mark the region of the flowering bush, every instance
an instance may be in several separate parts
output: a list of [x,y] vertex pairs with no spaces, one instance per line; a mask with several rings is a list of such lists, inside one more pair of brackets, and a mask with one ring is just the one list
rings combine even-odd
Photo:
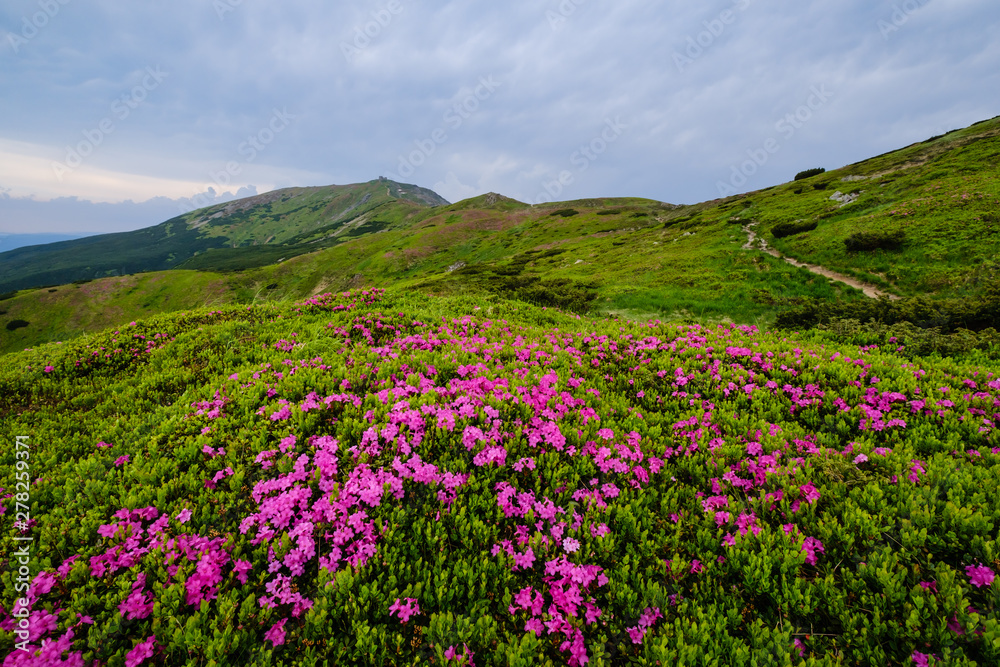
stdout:
[[[763,655],[773,663],[858,664],[995,664],[1000,658],[998,551],[1000,455],[1000,369],[900,357],[893,349],[861,348],[812,335],[805,341],[736,326],[708,327],[592,320],[500,301],[489,304],[460,299],[427,302],[374,292],[319,296],[297,306],[234,308],[136,323],[122,348],[119,331],[86,342],[89,347],[53,346],[9,356],[0,374],[3,437],[28,434],[33,446],[28,525],[11,494],[17,482],[13,447],[0,454],[0,516],[4,555],[20,548],[15,536],[32,535],[31,576],[21,592],[10,555],[2,575],[0,635],[9,651],[2,665],[191,664],[542,664],[747,664]],[[78,356],[96,346],[125,352]]]

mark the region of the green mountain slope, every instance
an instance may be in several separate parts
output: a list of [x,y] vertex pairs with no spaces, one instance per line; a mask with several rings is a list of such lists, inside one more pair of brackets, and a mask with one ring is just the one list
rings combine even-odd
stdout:
[[[1000,117],[890,153],[813,177],[738,196],[685,206],[635,198],[593,199],[532,206],[492,193],[446,206],[403,200],[397,185],[373,180],[323,208],[326,226],[317,224],[307,192],[277,202],[238,202],[200,212],[191,221],[204,243],[221,241],[238,247],[208,249],[178,266],[206,272],[206,300],[228,299],[236,303],[303,298],[325,291],[367,286],[397,287],[429,294],[489,293],[559,308],[640,317],[710,319],[765,324],[792,307],[834,303],[847,316],[867,300],[859,290],[784,260],[793,259],[900,296],[931,299],[920,320],[959,326],[990,326],[980,303],[967,318],[943,314],[934,302],[952,313],[959,302],[977,304],[984,294],[1000,294],[996,281],[1000,240],[997,216],[1000,211]],[[19,319],[29,324],[10,332],[0,329],[0,350],[8,351],[71,335],[81,329],[69,326],[75,308],[46,313],[44,290],[0,300],[0,327]],[[147,308],[121,307],[124,318],[172,309],[163,299]],[[873,316],[889,320],[914,319],[882,312]],[[748,248],[749,233],[759,236]]]
[[449,203],[429,190],[381,179],[356,185],[283,189],[191,212],[150,228],[130,232],[100,235],[72,241],[20,248],[0,255],[0,292],[179,267],[196,257],[190,268],[217,268],[231,270],[271,263],[285,257],[340,243],[355,236],[399,224],[421,210]]

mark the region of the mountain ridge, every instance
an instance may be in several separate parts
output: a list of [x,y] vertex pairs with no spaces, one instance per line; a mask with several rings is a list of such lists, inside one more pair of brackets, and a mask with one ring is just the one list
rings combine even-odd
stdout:
[[[152,226],[129,232],[104,234],[39,246],[31,246],[0,253],[0,293],[92,279],[175,268],[196,256],[211,250],[268,245],[302,245],[338,242],[337,235],[320,233],[336,224],[344,224],[381,208],[381,223],[393,224],[423,208],[449,204],[433,191],[417,186],[377,179],[359,184],[286,188],[199,209]],[[293,248],[286,251],[293,255],[309,248]]]
[[[357,204],[341,218],[316,227],[316,217],[302,218],[303,200],[262,204],[207,222],[199,228],[217,234],[217,246],[177,263],[172,271],[137,274],[135,281],[108,283],[103,308],[97,313],[78,284],[11,294],[0,302],[1,352],[70,337],[145,315],[191,307],[201,294],[205,303],[247,303],[307,298],[324,291],[369,287],[393,287],[430,295],[486,293],[577,311],[618,316],[693,319],[767,324],[789,309],[810,304],[841,304],[839,312],[849,312],[867,301],[862,292],[801,268],[804,264],[908,300],[925,299],[913,316],[925,323],[984,322],[981,310],[955,320],[945,312],[964,300],[972,303],[995,291],[1000,262],[1000,116],[867,160],[800,180],[694,205],[676,205],[643,198],[598,198],[530,205],[493,193],[434,207],[396,199],[385,180],[370,181],[325,212],[332,219]],[[781,259],[749,244],[745,228],[750,226]],[[245,237],[227,236],[225,226],[239,223]],[[194,219],[214,215],[233,203],[198,212]],[[284,224],[282,242],[262,243]],[[885,310],[867,310],[868,316],[887,317]],[[297,218],[304,226],[286,229]]]

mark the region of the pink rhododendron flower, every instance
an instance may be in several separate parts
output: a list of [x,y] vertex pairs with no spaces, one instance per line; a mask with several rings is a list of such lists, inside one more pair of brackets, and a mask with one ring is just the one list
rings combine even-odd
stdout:
[[113,446],[111,443],[103,442],[105,441],[101,441],[97,443],[97,447],[100,448],[109,448]]
[[807,553],[806,563],[810,565],[815,565],[817,561],[816,553],[825,553],[825,549],[822,543],[817,539],[813,537],[806,537],[801,549]]
[[966,566],[965,571],[972,585],[978,588],[992,585],[996,575],[990,568],[981,565],[979,566]]
[[153,657],[156,637],[155,635],[152,635],[136,646],[126,655],[125,663],[126,667],[135,667],[141,664],[148,658]]
[[187,523],[191,517],[192,513],[189,509],[185,508],[178,513],[175,518],[182,524]]
[[578,551],[581,545],[579,541],[573,538],[568,538],[568,537],[563,540],[563,546],[564,550],[568,553],[572,553]]
[[121,467],[130,461],[130,456],[126,454],[126,455],[121,456],[113,463],[117,467]]
[[636,626],[627,628],[627,631],[630,637],[633,644],[642,644],[646,630],[647,629]]
[[800,492],[803,499],[810,504],[819,499],[821,495],[814,485],[809,481],[800,488]]
[[57,582],[56,576],[49,572],[41,571],[34,579],[31,586],[31,591],[36,595],[43,595],[49,593]]
[[389,607],[390,614],[397,614],[402,623],[408,622],[409,618],[420,613],[419,605],[417,600],[413,598],[407,598],[401,604],[401,599],[397,598],[394,604]]
[[469,649],[467,645],[463,643],[463,651],[461,655],[458,654],[454,646],[450,646],[444,653],[444,657],[448,662],[453,660],[459,663],[459,665],[470,667],[475,667],[475,664],[473,660],[474,653]]
[[247,573],[252,569],[252,565],[249,561],[241,560],[235,563],[233,570],[241,584],[246,584],[247,580]]
[[284,627],[289,618],[285,618],[273,624],[271,628],[265,633],[265,640],[270,641],[274,647],[275,647],[285,644],[286,634]]

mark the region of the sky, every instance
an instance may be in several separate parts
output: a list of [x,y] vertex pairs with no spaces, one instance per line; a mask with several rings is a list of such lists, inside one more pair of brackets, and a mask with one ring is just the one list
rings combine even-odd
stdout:
[[1000,114],[1000,13],[994,0],[807,0],[765,3],[761,0],[536,0],[530,1],[326,0],[143,0],[3,0],[0,17],[0,234],[113,232],[142,228],[209,204],[283,187],[359,183],[383,176],[433,189],[451,202],[493,191],[529,203],[631,195],[685,205],[786,182],[808,167],[833,169]]

